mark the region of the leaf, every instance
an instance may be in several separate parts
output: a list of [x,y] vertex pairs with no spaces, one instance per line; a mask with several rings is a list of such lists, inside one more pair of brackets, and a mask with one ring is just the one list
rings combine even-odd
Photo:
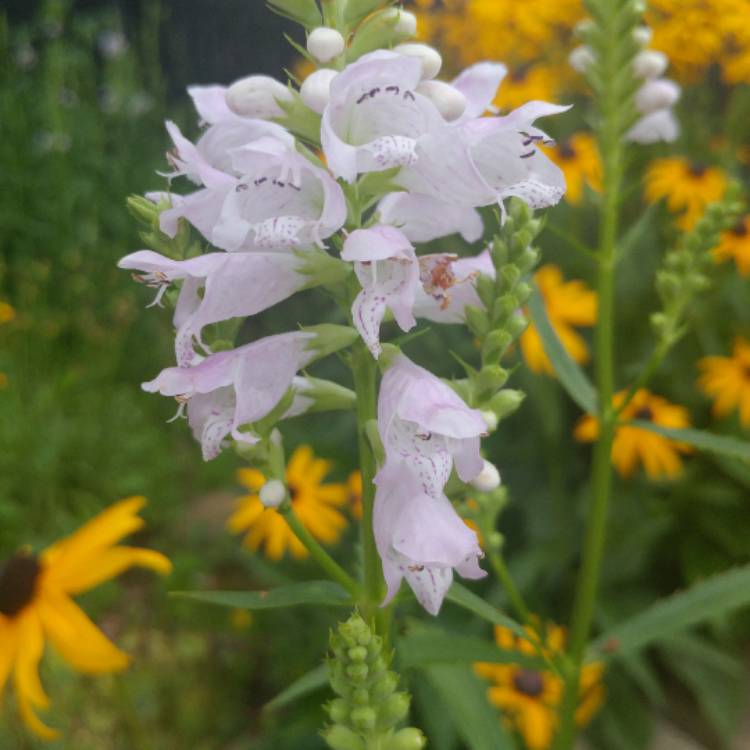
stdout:
[[670,597],[659,601],[622,623],[607,631],[594,642],[592,649],[596,652],[594,658],[621,657],[638,651],[650,645],[703,622],[720,617],[750,603],[750,563],[714,576]]
[[441,710],[449,715],[458,733],[472,750],[514,750],[515,745],[501,725],[499,712],[490,706],[486,698],[486,685],[467,667],[448,665],[435,665],[425,669],[424,673],[435,691],[441,698],[442,706],[432,710]]
[[275,711],[284,707],[307,695],[324,687],[328,684],[328,672],[326,664],[321,664],[308,672],[295,681],[270,701],[263,708],[264,711]]
[[352,606],[351,596],[339,585],[331,581],[321,580],[297,583],[275,589],[259,591],[200,591],[170,592],[172,596],[233,608],[253,610],[272,609],[301,605]]
[[664,427],[649,421],[636,420],[629,423],[633,426],[648,430],[680,442],[686,443],[698,449],[750,462],[750,442],[708,432],[691,429],[680,429]]
[[491,641],[477,637],[460,635],[435,628],[425,628],[401,638],[398,643],[399,664],[403,669],[443,663],[478,662],[489,662],[503,664],[516,664],[528,669],[545,670],[547,667],[541,659],[515,650],[502,650]]
[[522,625],[500,611],[460,584],[455,581],[446,596],[447,600],[470,611],[483,619],[500,626],[508,628],[515,633],[526,638],[527,634]]
[[595,414],[597,409],[597,401],[595,389],[581,368],[570,356],[560,341],[549,320],[539,291],[536,287],[528,301],[528,308],[533,322],[541,338],[544,350],[549,358],[562,385],[574,401],[589,414]]

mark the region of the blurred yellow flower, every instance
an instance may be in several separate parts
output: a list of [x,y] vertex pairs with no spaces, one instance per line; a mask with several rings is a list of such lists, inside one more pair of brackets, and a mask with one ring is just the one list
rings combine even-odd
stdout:
[[557,97],[559,77],[554,68],[541,64],[537,64],[529,66],[521,66],[509,71],[500,85],[497,96],[493,103],[502,110],[511,110],[533,100],[554,101]]
[[15,319],[16,315],[15,309],[8,303],[0,301],[0,324],[5,324],[11,322]]
[[349,494],[349,501],[351,505],[352,514],[357,520],[361,520],[363,515],[362,496],[362,476],[360,470],[354,470],[349,476],[347,482],[347,486]]
[[564,198],[572,205],[579,205],[582,199],[585,183],[596,192],[601,192],[602,167],[596,141],[590,134],[581,132],[573,135],[566,141],[547,151],[548,155],[561,169],[565,176],[567,188]]
[[[557,726],[557,709],[563,694],[563,681],[551,671],[530,670],[514,664],[478,663],[474,667],[478,675],[495,683],[487,691],[489,701],[502,711],[504,724],[521,735],[528,750],[546,750],[551,747]],[[587,726],[604,701],[605,689],[602,680],[604,669],[602,663],[592,663],[584,666],[581,675],[579,704],[575,716],[578,726]],[[501,649],[529,656],[537,655],[536,647],[531,640],[516,636],[509,629],[497,626],[495,630],[495,640]],[[548,624],[542,631],[543,646],[550,656],[563,652],[566,636],[564,628]]]
[[720,169],[699,164],[692,164],[683,157],[669,157],[656,160],[649,165],[645,177],[645,198],[650,203],[654,203],[664,198],[671,213],[681,213],[677,220],[678,226],[685,231],[690,230],[701,217],[707,205],[721,199],[727,186],[726,174]]
[[[547,312],[547,316],[558,337],[568,353],[576,362],[585,363],[589,358],[589,351],[586,343],[574,327],[595,325],[597,313],[597,295],[582,280],[564,281],[561,270],[556,265],[548,264],[539,269],[534,276]],[[525,361],[532,371],[550,374],[554,372],[552,365],[544,351],[541,339],[537,330],[532,324],[522,334],[520,341],[521,348]]]
[[[338,541],[347,523],[346,517],[337,509],[346,505],[350,497],[349,488],[344,484],[321,484],[331,468],[330,462],[315,457],[310,446],[300,446],[293,453],[286,466],[286,481],[295,513],[311,534],[323,543],[332,544]],[[295,559],[301,559],[307,556],[307,550],[293,532],[284,518],[276,509],[264,507],[258,494],[267,480],[262,472],[252,467],[238,470],[237,479],[252,493],[237,499],[235,511],[226,524],[232,533],[245,533],[243,544],[255,552],[263,545],[266,557],[273,560],[282,560],[288,548]]]
[[739,272],[743,276],[750,276],[750,215],[739,222],[736,226],[722,234],[719,245],[713,250],[716,261],[721,262],[733,259]]
[[713,399],[713,412],[716,417],[723,417],[738,409],[742,427],[750,427],[750,341],[738,336],[734,342],[732,355],[728,357],[714,356],[705,357],[699,361],[698,366],[702,373],[698,381],[699,386],[707,396]]
[[73,597],[117,576],[133,566],[147,567],[163,575],[171,571],[169,559],[155,551],[116,545],[122,538],[141,528],[144,522],[137,514],[145,503],[145,498],[133,497],[114,504],[70,536],[56,543],[37,556],[24,552],[14,555],[0,567],[0,693],[12,675],[20,714],[27,726],[43,739],[52,739],[59,735],[38,718],[34,711],[47,708],[50,702],[41,685],[38,672],[46,638],[76,671],[95,674],[121,670],[129,664],[129,657],[111,643],[74,601]]
[[[616,428],[612,454],[612,462],[620,475],[626,478],[631,477],[640,462],[651,479],[676,478],[682,471],[681,453],[686,454],[692,452],[690,446],[670,439],[646,429],[630,425],[623,425]],[[649,421],[667,428],[685,429],[690,426],[688,411],[684,407],[673,404],[645,389],[639,389],[620,416],[622,421],[634,420]],[[575,438],[581,442],[592,442],[597,439],[599,430],[598,421],[595,417],[588,415],[581,419],[575,429]],[[616,408],[623,402],[626,392],[621,390],[612,400]]]

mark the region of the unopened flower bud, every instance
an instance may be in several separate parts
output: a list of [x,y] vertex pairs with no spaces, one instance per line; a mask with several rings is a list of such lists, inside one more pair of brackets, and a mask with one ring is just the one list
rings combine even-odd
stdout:
[[327,63],[342,54],[345,48],[345,41],[340,32],[335,29],[328,27],[319,27],[311,31],[307,39],[307,50],[319,63]]
[[650,27],[646,26],[640,26],[633,30],[632,35],[635,42],[642,47],[646,47],[650,43],[653,33]]
[[641,113],[646,114],[662,109],[668,108],[675,104],[680,98],[681,90],[677,84],[668,79],[658,79],[646,83],[635,93],[635,103],[637,108]]
[[488,432],[492,433],[497,429],[498,423],[498,418],[493,411],[487,410],[482,410],[481,415],[487,427]]
[[571,67],[578,72],[584,74],[596,61],[593,50],[587,45],[581,45],[572,50],[568,57],[568,61]]
[[284,110],[279,106],[278,101],[291,101],[293,97],[288,88],[275,79],[268,76],[258,75],[238,80],[229,87],[225,95],[227,106],[238,115],[262,119],[271,119],[284,116]]
[[303,83],[300,89],[300,95],[305,105],[318,114],[322,114],[329,101],[330,95],[330,84],[337,75],[337,71],[326,68],[322,68],[309,75]]
[[439,52],[431,46],[422,43],[411,42],[398,45],[394,48],[395,52],[406,56],[418,58],[422,65],[422,79],[432,79],[436,77],[442,66],[442,58]]
[[417,87],[417,91],[431,100],[445,120],[449,122],[458,119],[465,111],[467,104],[467,100],[463,93],[451,85],[447,83],[440,81],[427,80],[420,83]]
[[286,498],[287,494],[284,484],[279,479],[272,479],[264,484],[259,493],[259,497],[263,505],[267,508],[278,508]]
[[427,741],[421,731],[415,728],[410,727],[399,730],[390,742],[388,746],[388,750],[421,750],[426,747]]
[[400,9],[390,9],[383,14],[388,20],[397,15],[397,18],[394,30],[399,36],[406,38],[415,36],[417,29],[417,19],[415,15],[407,11]]
[[482,469],[475,479],[471,480],[471,485],[480,492],[490,492],[498,488],[501,483],[501,478],[497,467],[489,461],[484,460]]
[[651,50],[643,50],[637,54],[633,60],[633,71],[636,76],[648,80],[653,79],[662,75],[666,70],[669,64],[667,56],[662,52]]
[[410,699],[409,695],[403,692],[397,692],[388,697],[388,698],[379,709],[378,716],[380,723],[385,726],[392,726],[402,720],[408,714],[410,703]]
[[323,733],[324,738],[331,750],[366,750],[365,742],[352,730],[339,724],[336,724],[328,729]]
[[370,707],[361,706],[352,710],[350,718],[354,727],[361,730],[370,730],[374,728],[377,719],[377,715],[374,709]]

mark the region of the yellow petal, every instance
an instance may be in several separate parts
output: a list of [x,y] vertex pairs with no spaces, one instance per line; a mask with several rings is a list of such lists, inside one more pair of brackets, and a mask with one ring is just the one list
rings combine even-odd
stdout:
[[266,480],[264,474],[256,468],[242,468],[237,471],[237,478],[239,482],[253,492],[257,492],[265,484]]
[[9,619],[0,614],[0,698],[10,673],[16,656],[18,635],[17,621]]
[[129,656],[116,647],[88,617],[73,600],[66,596],[45,593],[39,598],[38,607],[45,632],[49,640],[67,662],[78,671],[88,673],[107,673],[124,669],[130,662]]
[[264,511],[264,507],[257,495],[242,497],[238,500],[236,509],[227,521],[227,527],[230,532],[235,533],[240,533],[250,528],[253,524]]
[[286,470],[287,483],[297,485],[304,484],[306,480],[308,468],[313,459],[313,453],[311,447],[306,445],[302,445],[295,450],[288,462]]

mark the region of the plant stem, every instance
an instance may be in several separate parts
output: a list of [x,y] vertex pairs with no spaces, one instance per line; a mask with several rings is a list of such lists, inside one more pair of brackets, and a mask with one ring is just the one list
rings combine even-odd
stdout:
[[504,589],[512,606],[521,620],[528,625],[532,625],[532,616],[520,592],[516,586],[501,554],[494,550],[490,550],[487,555],[494,572]]
[[367,435],[367,424],[376,418],[376,364],[371,354],[363,342],[357,341],[352,350],[351,363],[356,395],[357,435],[359,451],[359,463],[362,480],[362,503],[363,513],[361,525],[361,543],[363,558],[364,592],[363,611],[367,619],[379,614],[380,630],[385,626],[385,614],[378,610],[382,595],[382,578],[380,562],[373,531],[373,511],[375,490],[373,482],[376,471],[376,460]]
[[339,583],[357,599],[360,593],[359,587],[355,580],[350,577],[314,538],[293,510],[291,503],[287,502],[286,507],[281,506],[279,510],[299,540],[303,543],[317,563],[324,569],[332,579]]

